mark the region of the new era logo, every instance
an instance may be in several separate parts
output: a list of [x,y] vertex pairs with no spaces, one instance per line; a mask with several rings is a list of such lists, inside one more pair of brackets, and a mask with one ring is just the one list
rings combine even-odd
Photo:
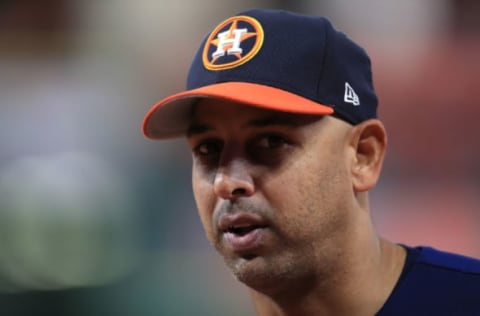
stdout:
[[345,83],[344,102],[354,104],[352,105],[356,106],[360,105],[360,101],[358,96],[348,82],[345,82]]

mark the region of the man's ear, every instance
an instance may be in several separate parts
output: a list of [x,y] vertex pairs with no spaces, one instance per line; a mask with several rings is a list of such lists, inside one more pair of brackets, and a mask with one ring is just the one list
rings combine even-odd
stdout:
[[383,124],[378,119],[369,119],[355,126],[352,131],[351,143],[350,144],[355,151],[355,156],[351,167],[352,177],[352,184],[355,192],[363,192],[372,189],[376,184],[380,175],[386,150],[387,142],[387,138],[386,131]]

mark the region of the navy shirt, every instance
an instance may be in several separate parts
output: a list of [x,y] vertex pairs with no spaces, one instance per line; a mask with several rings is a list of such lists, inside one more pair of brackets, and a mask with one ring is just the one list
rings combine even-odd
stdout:
[[441,251],[427,247],[405,247],[407,251],[406,262],[399,280],[390,296],[376,316],[382,316],[403,315],[401,316],[430,315],[441,316],[445,315],[460,316],[467,316],[480,315],[480,260]]

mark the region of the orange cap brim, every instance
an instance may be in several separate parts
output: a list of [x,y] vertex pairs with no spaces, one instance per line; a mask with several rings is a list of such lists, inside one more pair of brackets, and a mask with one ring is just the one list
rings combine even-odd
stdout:
[[176,137],[184,135],[188,129],[191,117],[191,106],[196,100],[204,98],[214,98],[227,100],[245,104],[246,105],[278,111],[302,114],[328,115],[334,112],[332,106],[324,105],[284,90],[260,84],[244,82],[225,82],[210,85],[178,93],[170,96],[162,100],[153,106],[147,113],[143,121],[142,129],[145,136],[152,139],[163,139]]

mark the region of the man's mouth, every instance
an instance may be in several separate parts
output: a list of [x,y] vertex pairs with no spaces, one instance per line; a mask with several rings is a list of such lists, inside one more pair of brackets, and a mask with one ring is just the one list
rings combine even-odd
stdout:
[[224,232],[233,234],[239,236],[244,236],[257,229],[264,228],[267,226],[263,225],[249,225],[247,226],[229,226],[227,230]]
[[219,219],[219,229],[222,233],[225,246],[232,251],[239,254],[249,253],[260,247],[268,226],[266,220],[257,214],[245,213],[238,213],[236,214],[226,214]]

